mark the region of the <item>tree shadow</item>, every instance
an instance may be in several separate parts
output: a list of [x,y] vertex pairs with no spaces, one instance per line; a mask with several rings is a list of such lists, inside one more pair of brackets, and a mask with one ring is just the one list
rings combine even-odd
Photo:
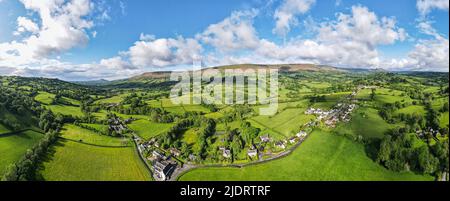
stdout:
[[365,151],[368,157],[375,161],[377,157],[379,148],[381,141],[380,139],[371,139],[366,142],[364,148],[365,146]]
[[41,181],[45,181],[45,179],[42,173],[45,169],[44,163],[48,163],[52,161],[56,152],[57,147],[63,147],[65,146],[64,141],[63,139],[59,139],[52,145],[50,145],[45,155],[46,156],[43,156],[37,165],[36,175],[35,176],[36,180]]

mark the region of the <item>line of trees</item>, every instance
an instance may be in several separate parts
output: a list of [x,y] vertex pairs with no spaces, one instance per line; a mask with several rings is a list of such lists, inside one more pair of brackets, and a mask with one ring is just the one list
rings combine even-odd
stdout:
[[39,165],[43,158],[46,157],[49,147],[57,140],[58,136],[58,131],[51,131],[47,133],[44,138],[43,138],[35,145],[32,148],[27,150],[26,154],[18,161],[10,166],[2,178],[2,181],[29,181],[36,180],[36,173]]

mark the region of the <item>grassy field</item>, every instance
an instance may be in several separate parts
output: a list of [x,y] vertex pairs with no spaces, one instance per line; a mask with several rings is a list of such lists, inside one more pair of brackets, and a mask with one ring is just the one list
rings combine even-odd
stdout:
[[153,137],[161,134],[169,130],[173,125],[174,124],[156,123],[143,119],[142,119],[135,121],[128,125],[132,130],[136,132],[136,134],[145,139],[149,139]]
[[351,121],[348,123],[343,123],[338,125],[335,132],[348,135],[356,136],[360,135],[366,138],[382,138],[385,132],[392,128],[396,126],[389,124],[380,117],[377,110],[372,108],[360,108],[355,112],[353,113]]
[[0,124],[0,134],[7,133],[11,131],[4,126],[5,125]]
[[77,126],[69,124],[66,124],[63,128],[61,132],[61,137],[68,139],[86,143],[95,145],[104,146],[130,146],[132,145],[129,139],[125,139],[112,137],[101,135],[86,129],[81,128]]
[[447,127],[449,124],[449,112],[444,112],[446,113],[442,113],[440,117],[440,126],[443,127]]
[[129,93],[126,93],[118,95],[103,99],[98,100],[93,103],[95,104],[105,104],[118,103],[122,102],[122,100],[127,96],[131,94]]
[[47,92],[39,92],[39,93],[35,98],[35,100],[44,104],[49,105],[52,103],[55,97],[55,95]]
[[116,148],[109,148],[93,146],[65,140],[59,140],[56,145],[52,147],[52,152],[44,163],[39,173],[42,177],[43,180],[52,181],[142,181],[151,179],[150,174],[143,163],[139,158],[134,147]]
[[308,115],[304,114],[305,110],[304,108],[288,108],[274,116],[257,116],[251,119],[260,124],[281,134],[285,136],[291,136],[298,132],[301,126],[308,122],[312,119],[314,119],[314,115]]
[[21,158],[26,152],[30,148],[41,139],[45,135],[32,131],[27,131],[22,133],[14,135],[8,136],[0,136],[0,175],[3,175],[7,169],[9,165],[15,162]]
[[79,117],[83,116],[83,112],[82,114],[80,107],[71,106],[61,105],[51,105],[47,106],[44,107],[46,107],[52,111],[52,112],[57,114],[58,113],[65,115],[79,116]]
[[394,113],[397,114],[402,114],[400,113],[407,114],[412,114],[416,113],[417,114],[422,115],[424,116],[426,112],[424,106],[416,105],[412,105],[398,110]]
[[[412,102],[412,99],[408,96],[401,96],[404,95],[402,91],[395,90],[384,88],[376,88],[375,93],[374,100],[376,104],[380,106],[386,103],[395,103],[396,101],[401,102]],[[363,89],[357,94],[356,98],[362,100],[369,101],[370,99],[371,91],[373,90],[369,89]]]
[[339,92],[341,93],[336,93],[325,95],[326,101],[324,102],[318,102],[313,104],[314,109],[315,108],[319,108],[323,109],[328,110],[332,109],[337,103],[339,101],[344,98],[344,97],[349,95],[352,92]]
[[2,107],[0,107],[0,119],[7,119],[12,122],[21,125],[23,129],[24,128],[35,127],[33,126],[37,124],[37,119],[30,112],[26,112],[19,114],[12,113]]
[[82,125],[90,127],[96,130],[102,132],[100,131],[105,131],[108,127],[107,125],[99,124],[94,124],[82,123]]
[[178,180],[185,181],[193,181],[197,180],[212,181],[221,181],[230,180],[237,181],[241,180],[246,181],[256,181],[260,180],[267,181],[338,181],[397,180],[433,180],[433,177],[429,176],[416,175],[412,173],[398,173],[390,171],[372,161],[365,153],[363,145],[354,142],[344,137],[330,134],[322,131],[316,130],[312,134],[303,144],[290,155],[284,158],[262,164],[249,166],[242,168],[233,168],[229,167],[215,168],[202,168],[193,170],[181,176]]

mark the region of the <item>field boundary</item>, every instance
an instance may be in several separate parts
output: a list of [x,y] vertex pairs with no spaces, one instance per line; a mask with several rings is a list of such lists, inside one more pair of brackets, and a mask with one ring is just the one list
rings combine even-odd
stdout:
[[45,135],[45,133],[43,133],[43,132],[36,129],[28,128],[27,129],[17,130],[19,131],[14,131],[6,133],[0,134],[0,138],[8,137],[20,134],[21,133],[28,131],[33,131],[40,134]]
[[59,139],[61,139],[77,143],[86,145],[98,147],[109,148],[128,148],[133,146],[115,146],[101,145],[89,143],[77,141],[78,140],[68,139],[63,137],[59,137]]

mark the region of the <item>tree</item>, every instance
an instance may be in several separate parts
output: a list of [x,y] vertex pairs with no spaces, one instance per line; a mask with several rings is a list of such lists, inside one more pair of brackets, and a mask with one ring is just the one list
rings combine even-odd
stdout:
[[424,146],[422,146],[417,150],[418,158],[418,163],[419,167],[424,173],[429,174],[434,173],[437,169],[439,162],[437,158],[432,155],[429,151],[428,147]]
[[376,93],[376,89],[374,88],[372,88],[371,91],[370,99],[373,101],[375,98]]

